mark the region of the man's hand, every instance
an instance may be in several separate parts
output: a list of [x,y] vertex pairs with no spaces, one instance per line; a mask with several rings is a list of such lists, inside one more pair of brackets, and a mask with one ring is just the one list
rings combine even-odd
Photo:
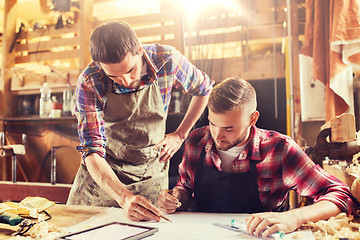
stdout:
[[175,189],[174,191],[168,190],[162,190],[158,197],[159,205],[160,210],[168,214],[173,213],[181,206],[181,203],[178,198],[178,194],[179,192]]
[[123,206],[122,206],[125,211],[126,217],[131,220],[134,221],[147,221],[154,220],[158,222],[160,221],[160,211],[148,200],[144,197],[140,195],[134,195],[126,197],[126,198]]
[[166,134],[165,138],[154,147],[154,149],[159,149],[162,147],[163,147],[160,154],[160,162],[165,162],[171,159],[171,158],[178,150],[181,146],[184,140],[178,133],[174,132],[175,133]]
[[282,213],[274,212],[269,212],[252,214],[249,218],[246,219],[246,228],[249,234],[252,234],[256,236],[260,236],[265,237],[269,235],[278,231],[282,231],[285,233],[293,232],[302,225],[296,215],[296,214],[289,212],[280,212]]

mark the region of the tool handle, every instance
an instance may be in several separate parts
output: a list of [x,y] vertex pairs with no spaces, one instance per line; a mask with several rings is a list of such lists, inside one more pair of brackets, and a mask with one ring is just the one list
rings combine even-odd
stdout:
[[8,224],[12,226],[15,226],[19,224],[23,219],[23,218],[16,214],[12,213],[2,212],[4,213],[0,213],[0,223],[3,223]]

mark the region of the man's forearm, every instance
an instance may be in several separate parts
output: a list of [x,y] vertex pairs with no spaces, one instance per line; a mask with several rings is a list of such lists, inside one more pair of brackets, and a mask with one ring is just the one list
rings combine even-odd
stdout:
[[186,138],[190,131],[205,109],[208,101],[209,95],[205,96],[193,96],[191,100],[188,108],[184,118],[175,132],[179,134],[183,140]]
[[123,207],[125,202],[126,198],[134,195],[127,189],[125,187],[119,180],[116,175],[108,164],[104,158],[95,153],[90,155],[85,158],[86,166],[90,174],[96,183],[105,191],[119,203],[119,205]]
[[316,222],[320,220],[326,220],[333,216],[334,216],[338,215],[341,211],[339,207],[335,204],[329,201],[324,200],[311,205],[300,208],[297,208],[289,211],[288,213],[291,213],[298,221],[298,227],[299,227],[303,224],[308,222],[309,221]]

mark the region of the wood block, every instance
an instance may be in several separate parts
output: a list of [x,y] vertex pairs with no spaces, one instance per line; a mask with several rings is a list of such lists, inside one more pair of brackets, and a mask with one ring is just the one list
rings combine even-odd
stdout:
[[5,201],[20,201],[29,196],[34,197],[43,197],[51,201],[58,203],[66,203],[69,194],[71,189],[72,184],[57,184],[53,185],[49,183],[31,182],[18,182],[14,183],[7,181],[0,181],[0,191],[1,193],[0,200]]
[[331,128],[331,142],[348,142],[352,141],[356,139],[356,133],[355,118],[353,114],[345,113],[338,116],[337,116],[326,123],[321,127],[321,130],[328,128]]

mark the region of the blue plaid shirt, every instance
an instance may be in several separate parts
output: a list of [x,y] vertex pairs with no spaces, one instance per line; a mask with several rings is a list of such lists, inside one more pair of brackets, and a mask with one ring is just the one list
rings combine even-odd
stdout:
[[[138,90],[123,88],[116,83],[108,78],[100,65],[92,61],[80,75],[77,84],[75,114],[78,120],[78,132],[80,140],[80,145],[76,148],[83,153],[83,160],[88,154],[96,152],[104,158],[106,153],[105,148],[107,141],[104,126],[104,108],[107,98],[107,92],[120,94]],[[155,44],[144,44],[144,57],[147,68],[147,77],[142,79],[139,90],[151,85],[154,81],[158,81],[160,91],[164,106],[164,112],[167,113],[171,98],[171,92],[175,84],[180,84],[185,92],[196,96],[205,96],[209,94],[212,88],[213,83],[208,76],[198,69],[178,51],[174,47]]]

